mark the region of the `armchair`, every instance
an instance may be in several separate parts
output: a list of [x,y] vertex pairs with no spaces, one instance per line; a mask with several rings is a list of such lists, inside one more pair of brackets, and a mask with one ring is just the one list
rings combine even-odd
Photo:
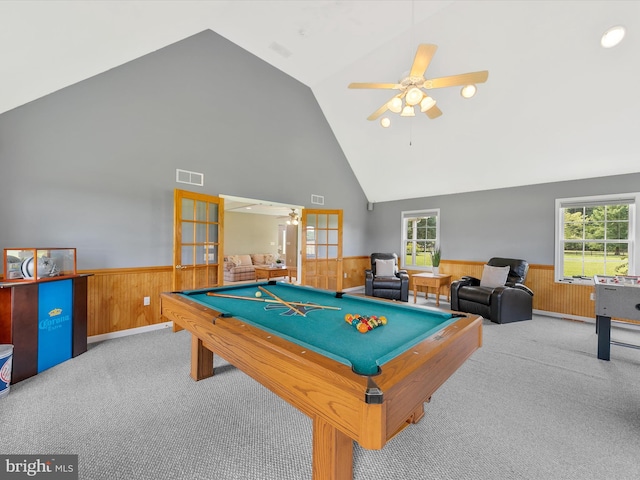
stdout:
[[[532,319],[532,302],[533,292],[523,284],[526,278],[529,266],[525,260],[494,257],[486,264],[482,280],[468,276],[463,277],[451,284],[451,309],[464,312],[478,314],[496,323],[506,323]],[[503,267],[502,269],[490,267]]]
[[371,256],[371,268],[365,270],[365,295],[370,296],[407,302],[409,289],[409,274],[404,270],[398,270],[398,256],[394,253],[373,253]]

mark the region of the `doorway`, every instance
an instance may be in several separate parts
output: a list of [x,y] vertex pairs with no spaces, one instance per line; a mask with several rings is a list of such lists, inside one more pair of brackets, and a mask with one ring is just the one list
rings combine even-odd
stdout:
[[[277,203],[266,200],[255,199],[221,194],[220,197],[224,199],[225,227],[224,225],[225,247],[224,255],[272,253],[277,253],[280,260],[289,267],[294,267],[299,274],[301,262],[299,249],[301,232],[298,223],[304,207],[298,205]],[[302,278],[298,274],[295,278]]]

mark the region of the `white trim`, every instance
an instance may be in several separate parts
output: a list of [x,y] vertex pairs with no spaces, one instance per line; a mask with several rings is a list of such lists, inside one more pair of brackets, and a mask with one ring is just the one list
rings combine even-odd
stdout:
[[244,197],[240,197],[226,194],[218,194],[217,196],[226,200],[244,203],[276,207],[282,207],[288,209],[297,209],[301,210],[305,208],[305,206],[292,204],[275,202],[266,200],[262,200]]
[[360,286],[352,287],[344,289],[342,291],[347,293],[352,292],[363,292],[365,287],[366,286],[362,285]]
[[579,321],[589,323],[593,323],[595,326],[595,317],[584,317],[580,316],[561,313],[533,309],[532,313],[551,317],[571,320],[575,321]]
[[436,216],[436,232],[435,247],[439,248],[441,244],[440,215],[440,208],[427,208],[425,209],[417,210],[401,211],[400,219],[401,221],[401,242],[399,260],[399,268],[409,268],[413,270],[428,272],[432,272],[432,267],[412,265],[406,265],[406,240],[405,236],[406,232],[405,224],[405,220],[414,216],[421,217]]
[[133,335],[172,327],[174,322],[165,322],[147,326],[128,329],[104,334],[96,335],[88,337],[87,341],[89,344],[92,343]]
[[[91,336],[87,338],[88,344],[99,342],[107,340],[129,336],[172,327],[174,322],[166,322],[147,326],[134,328],[105,334]],[[534,309],[532,313],[558,318],[586,322],[595,324],[595,318],[572,315],[546,311]],[[348,288],[343,290],[344,293],[355,292],[361,293],[364,289],[364,285]],[[410,306],[425,307],[433,307],[430,305],[415,305],[411,303]],[[446,296],[441,295],[440,299],[448,300]]]
[[[627,203],[630,205],[628,250],[629,274],[636,275],[640,270],[640,256],[636,250],[637,246],[636,237],[640,223],[640,193],[636,192],[632,193],[624,193],[555,199],[555,206],[554,272],[554,283],[567,282],[563,278],[563,273],[559,266],[563,264],[564,258],[563,253],[560,248],[560,238],[563,233],[563,223],[564,219],[560,212],[562,208],[571,208],[572,204],[581,204],[598,203],[602,204]],[[593,278],[587,279],[571,279],[570,283],[588,285],[593,283]]]

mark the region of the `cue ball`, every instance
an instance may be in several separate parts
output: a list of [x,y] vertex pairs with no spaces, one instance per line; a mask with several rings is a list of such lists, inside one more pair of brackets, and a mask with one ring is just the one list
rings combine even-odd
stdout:
[[262,295],[263,294],[259,291],[255,293],[256,298],[257,297],[261,297]]

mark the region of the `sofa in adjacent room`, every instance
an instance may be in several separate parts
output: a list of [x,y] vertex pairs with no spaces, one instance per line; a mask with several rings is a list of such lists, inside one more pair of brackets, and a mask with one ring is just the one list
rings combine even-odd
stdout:
[[256,279],[255,266],[270,266],[276,263],[279,257],[277,254],[268,254],[250,254],[230,255],[224,256],[224,281],[229,282],[248,281]]

